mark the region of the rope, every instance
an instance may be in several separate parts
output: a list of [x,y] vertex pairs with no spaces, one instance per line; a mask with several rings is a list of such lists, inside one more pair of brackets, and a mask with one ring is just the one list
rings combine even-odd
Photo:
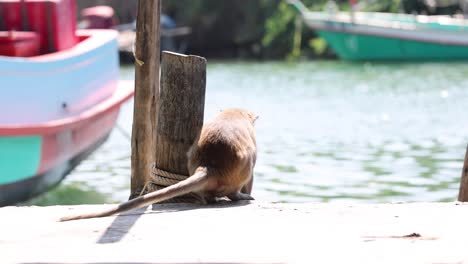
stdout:
[[[141,192],[140,196],[144,194],[162,189],[166,187],[177,183],[190,177],[186,175],[182,175],[170,172],[157,168],[155,163],[151,163],[151,177],[150,181],[146,183]],[[186,195],[168,200],[163,202],[175,202],[192,203],[195,201],[199,202],[204,201],[204,198],[199,195],[194,193],[191,193]]]
[[157,177],[157,176],[170,179],[179,181],[187,179],[190,176],[184,175],[182,175],[169,172],[157,168],[155,163],[154,162],[151,166],[152,174],[153,177]]

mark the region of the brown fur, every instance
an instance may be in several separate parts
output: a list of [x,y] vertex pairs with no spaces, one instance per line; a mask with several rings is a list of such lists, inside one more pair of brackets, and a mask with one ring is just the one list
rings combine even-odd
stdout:
[[229,109],[218,114],[213,121],[204,125],[201,132],[188,152],[188,169],[191,176],[185,180],[178,183],[123,203],[113,208],[100,212],[64,217],[59,220],[64,221],[108,216],[129,210],[143,207],[154,203],[163,201],[192,192],[196,192],[205,198],[205,203],[213,201],[218,197],[227,197],[231,200],[253,200],[250,194],[252,186],[253,174],[256,158],[256,145],[254,123],[257,117],[249,111],[238,109]]

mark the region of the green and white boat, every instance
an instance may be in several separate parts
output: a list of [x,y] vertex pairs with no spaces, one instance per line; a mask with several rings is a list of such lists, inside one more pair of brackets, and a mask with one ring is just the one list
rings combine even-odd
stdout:
[[319,36],[323,38],[341,59],[350,60],[460,60],[468,59],[468,19],[445,16],[433,16],[368,12],[310,12],[299,0],[289,0],[300,12],[305,23],[309,28],[315,30]]

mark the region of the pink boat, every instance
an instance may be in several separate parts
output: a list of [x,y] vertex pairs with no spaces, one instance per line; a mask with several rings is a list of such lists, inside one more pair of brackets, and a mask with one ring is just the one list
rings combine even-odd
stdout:
[[26,200],[47,190],[61,181],[69,172],[107,139],[118,117],[120,105],[133,96],[133,82],[118,81],[119,64],[118,59],[117,33],[113,30],[76,30],[76,3],[72,0],[0,0],[0,206],[7,205]]

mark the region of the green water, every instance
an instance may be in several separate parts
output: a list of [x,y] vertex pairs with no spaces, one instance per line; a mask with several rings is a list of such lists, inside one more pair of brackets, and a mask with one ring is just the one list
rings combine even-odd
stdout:
[[[468,137],[468,117],[466,113],[468,98],[468,63],[383,64],[331,62],[271,63],[225,63],[209,62],[205,116],[209,118],[220,109],[231,107],[249,108],[260,116],[257,124],[258,154],[253,195],[258,200],[294,202],[397,202],[420,201],[454,201],[457,196],[459,180]],[[58,188],[35,200],[33,204],[97,203],[123,201],[127,199],[129,192],[130,154],[130,141],[115,129],[108,142],[78,167]],[[118,124],[130,133],[133,106],[131,102],[123,107]],[[131,67],[121,69],[121,79],[132,79],[134,75]]]

